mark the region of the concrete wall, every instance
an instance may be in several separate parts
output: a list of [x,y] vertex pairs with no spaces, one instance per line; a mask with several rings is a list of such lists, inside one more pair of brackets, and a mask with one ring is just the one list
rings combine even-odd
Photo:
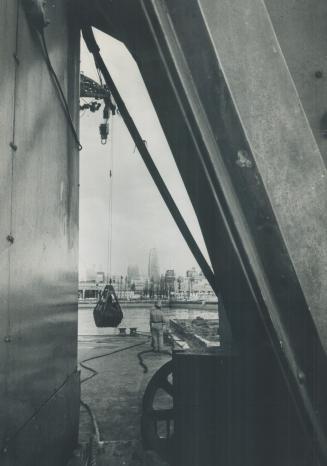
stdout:
[[[39,41],[29,29],[24,12],[18,0],[0,0],[0,67],[1,71],[0,140],[0,207],[1,211],[0,234],[0,464],[15,466],[57,466],[64,463],[77,439],[79,403],[79,377],[76,371],[77,346],[78,246],[78,151],[53,84],[44,61]],[[52,0],[47,7],[47,15],[51,22],[45,31],[50,57],[66,95],[76,126],[78,125],[79,71],[79,30],[69,19],[67,0]]]

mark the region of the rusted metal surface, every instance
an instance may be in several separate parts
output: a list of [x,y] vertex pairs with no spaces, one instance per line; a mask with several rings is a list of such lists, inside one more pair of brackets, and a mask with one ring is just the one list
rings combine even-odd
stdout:
[[[76,373],[77,325],[78,179],[78,159],[77,150],[44,60],[39,42],[29,28],[19,1],[2,1],[0,5],[1,27],[0,65],[6,76],[1,80],[2,104],[0,109],[1,139],[1,272],[0,292],[1,296],[0,325],[1,330],[0,353],[1,385],[0,408],[0,463],[21,466],[38,464],[42,449],[42,464],[57,465],[58,455],[63,459],[70,453],[65,447],[76,441],[78,424],[78,377]],[[51,60],[64,89],[76,124],[78,120],[79,76],[79,30],[68,18],[67,4],[63,0],[54,2],[46,11],[51,23],[45,31]],[[29,422],[35,412],[38,421]],[[64,419],[68,426],[63,428]]]

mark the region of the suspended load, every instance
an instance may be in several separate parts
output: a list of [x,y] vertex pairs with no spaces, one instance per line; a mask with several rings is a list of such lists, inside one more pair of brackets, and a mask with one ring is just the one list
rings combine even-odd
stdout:
[[123,318],[123,313],[120,306],[118,299],[113,286],[111,285],[106,285],[100,296],[99,300],[95,307],[93,311],[94,320],[97,327],[117,327],[121,322]]

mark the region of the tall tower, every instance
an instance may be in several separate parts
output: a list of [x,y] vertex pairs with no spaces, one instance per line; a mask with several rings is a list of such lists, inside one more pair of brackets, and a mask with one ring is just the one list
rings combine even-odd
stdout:
[[128,265],[127,272],[127,277],[129,281],[140,278],[140,274],[138,266],[139,265]]
[[151,248],[149,253],[148,272],[149,281],[150,280],[152,280],[156,282],[159,281],[160,277],[159,261],[158,258],[157,251],[155,248]]

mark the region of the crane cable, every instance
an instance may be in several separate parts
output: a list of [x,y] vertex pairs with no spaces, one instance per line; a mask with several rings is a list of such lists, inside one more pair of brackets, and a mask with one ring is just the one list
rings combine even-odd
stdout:
[[45,36],[43,28],[39,33],[40,40],[43,51],[45,62],[47,66],[50,76],[53,82],[63,109],[67,122],[70,127],[76,144],[79,151],[83,150],[80,142],[79,137],[72,118],[67,100],[58,77],[55,71],[51,62],[46,41]]
[[52,64],[48,50],[47,42],[45,36],[44,29],[50,22],[45,17],[45,2],[35,2],[28,0],[23,0],[22,2],[28,23],[31,29],[37,36],[39,40],[45,63],[48,69],[49,74],[54,86],[65,115],[66,120],[70,128],[76,144],[79,151],[83,149],[79,139],[78,131],[75,127],[72,115],[71,116],[69,105],[61,84],[56,72]]
[[113,181],[114,159],[114,144],[113,131],[114,127],[113,122],[113,114],[109,123],[111,127],[110,132],[111,136],[109,150],[109,176],[108,199],[108,209],[107,213],[108,217],[107,222],[107,262],[106,266],[107,278],[107,284],[109,284],[109,277],[111,277],[112,265],[112,256],[113,222]]

